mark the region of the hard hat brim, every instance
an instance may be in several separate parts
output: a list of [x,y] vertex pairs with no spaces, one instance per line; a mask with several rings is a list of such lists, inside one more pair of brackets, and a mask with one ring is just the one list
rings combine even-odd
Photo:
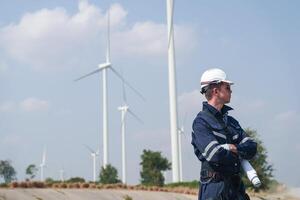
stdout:
[[233,85],[234,83],[234,82],[227,80],[222,80],[224,81],[220,81],[223,82],[230,84],[228,85]]
[[201,84],[201,88],[204,87],[205,87],[211,84],[215,83],[219,83],[224,82],[229,84],[232,85],[234,84],[234,82],[227,80],[216,80],[212,81],[202,82],[199,84]]

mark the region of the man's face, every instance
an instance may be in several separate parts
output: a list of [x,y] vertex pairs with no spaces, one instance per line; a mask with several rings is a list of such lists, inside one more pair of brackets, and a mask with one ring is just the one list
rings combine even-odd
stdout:
[[218,89],[217,98],[218,96],[219,101],[223,104],[229,103],[231,98],[231,93],[232,93],[231,89],[230,84],[226,83],[223,82],[221,85],[220,89]]

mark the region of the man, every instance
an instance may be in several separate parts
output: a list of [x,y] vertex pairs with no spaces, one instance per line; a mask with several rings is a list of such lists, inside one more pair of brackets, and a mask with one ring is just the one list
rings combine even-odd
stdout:
[[[226,105],[230,102],[231,96],[231,86],[233,82],[226,80],[226,73],[220,69],[214,68],[204,72],[201,78],[201,93],[205,95],[207,102],[203,102],[203,109],[196,117],[193,123],[192,142],[195,154],[201,162],[200,185],[198,200],[245,200],[249,199],[248,195],[245,193],[245,189],[240,177],[241,167],[240,160],[253,158],[257,150],[257,145],[245,132],[234,118],[228,115],[228,111],[233,109]],[[227,144],[227,148],[223,147]]]

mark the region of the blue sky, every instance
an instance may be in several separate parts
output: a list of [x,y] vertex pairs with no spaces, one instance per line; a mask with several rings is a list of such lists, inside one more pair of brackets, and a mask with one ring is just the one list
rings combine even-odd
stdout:
[[[128,115],[127,122],[128,183],[135,184],[139,182],[140,158],[143,149],[159,150],[170,159],[169,106],[168,101],[166,2],[162,1],[45,1],[5,1],[0,2],[0,137],[0,159],[10,159],[18,174],[18,179],[24,179],[26,167],[32,163],[40,165],[43,147],[47,145],[47,167],[44,172],[46,177],[59,178],[59,170],[63,167],[66,172],[66,177],[81,176],[88,180],[92,180],[92,160],[83,143],[100,150],[99,166],[102,161],[102,99],[101,74],[92,76],[79,82],[73,82],[74,79],[94,69],[105,60],[105,16],[107,9],[111,6],[111,54],[113,66],[124,74],[127,80],[145,96],[147,101],[143,101],[127,88],[127,96],[129,107],[145,122],[141,124]],[[234,81],[232,102],[229,104],[236,109],[230,113],[236,117],[244,128],[249,127],[256,130],[267,148],[270,162],[274,165],[276,178],[283,183],[293,186],[300,186],[298,168],[300,164],[299,125],[300,121],[299,94],[297,80],[300,73],[299,50],[300,40],[299,1],[195,1],[175,1],[175,37],[179,125],[184,124],[186,132],[183,142],[183,175],[185,180],[193,180],[199,178],[199,163],[193,153],[190,136],[192,120],[200,109],[203,98],[199,93],[199,80],[203,71],[211,67],[219,67],[226,71],[228,78]],[[122,104],[122,84],[115,75],[109,72],[109,99],[110,161],[121,173],[121,160],[120,113],[116,108]],[[167,181],[171,180],[171,173],[167,172]]]

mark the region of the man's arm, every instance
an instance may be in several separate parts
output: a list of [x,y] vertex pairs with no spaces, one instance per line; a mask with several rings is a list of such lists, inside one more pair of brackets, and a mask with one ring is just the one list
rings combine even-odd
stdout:
[[238,142],[236,146],[238,153],[242,158],[248,160],[252,159],[255,155],[257,151],[257,143],[251,138],[247,135],[245,131],[243,131],[240,138],[239,138]]
[[[228,116],[228,120],[230,121],[231,125],[238,133],[238,137],[236,141],[235,140],[234,145],[239,156],[244,159],[248,160],[252,159],[255,155],[257,151],[257,144],[253,139],[248,136],[244,130],[243,130],[238,121],[231,116]],[[233,148],[234,150],[234,147]]]
[[238,157],[236,154],[229,150],[229,151],[223,148],[218,142],[215,138],[211,130],[206,126],[204,121],[199,118],[197,118],[193,124],[192,143],[193,147],[194,145],[195,153],[200,160],[204,159],[209,162],[212,167],[217,171],[221,170],[225,165],[226,170],[230,169],[233,173],[239,171],[239,162],[240,162]]

